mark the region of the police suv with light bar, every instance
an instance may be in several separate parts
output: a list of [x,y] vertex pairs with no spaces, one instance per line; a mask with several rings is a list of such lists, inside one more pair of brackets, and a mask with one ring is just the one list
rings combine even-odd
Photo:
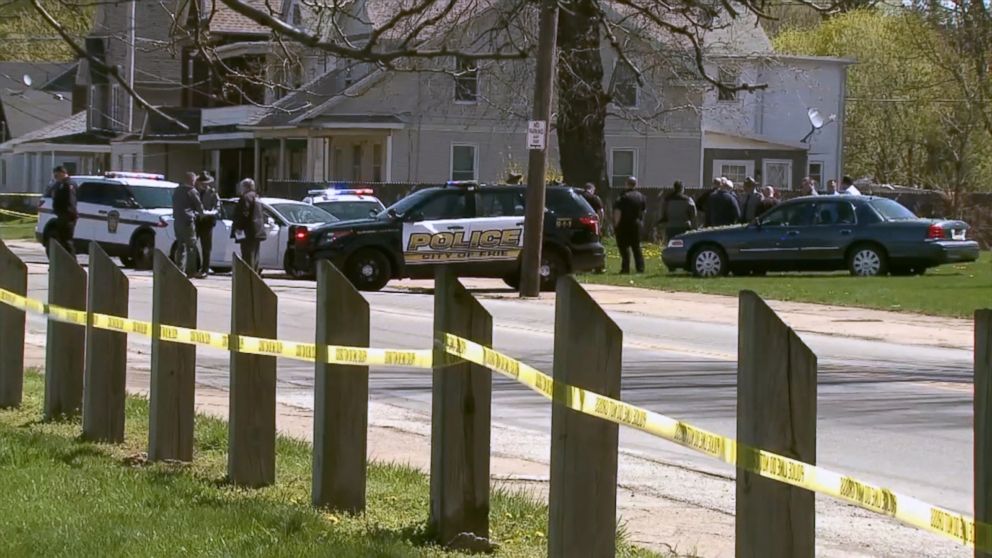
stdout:
[[[432,278],[437,265],[452,266],[458,276],[502,278],[515,289],[519,282],[520,260],[524,237],[524,212],[526,185],[480,185],[474,182],[450,182],[444,186],[420,189],[373,217],[330,223],[316,227],[295,229],[290,233],[296,243],[293,264],[301,273],[313,274],[316,260],[328,260],[344,272],[358,289],[378,291],[392,278]],[[593,270],[603,266],[605,255],[600,239],[600,224],[596,213],[579,193],[570,187],[547,187],[540,287],[551,290],[560,274]]]

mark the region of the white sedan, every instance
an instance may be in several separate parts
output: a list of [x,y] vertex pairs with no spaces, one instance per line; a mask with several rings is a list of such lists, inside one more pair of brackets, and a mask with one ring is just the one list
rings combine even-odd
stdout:
[[[261,245],[259,255],[259,264],[262,270],[291,270],[293,267],[287,265],[286,256],[291,257],[290,244],[290,228],[299,225],[311,228],[325,223],[339,221],[336,217],[318,207],[298,201],[275,198],[261,197],[258,201],[264,213],[267,238]],[[232,218],[238,199],[226,199],[221,201],[217,223],[213,230],[213,242],[210,261],[211,268],[216,271],[229,271],[233,266],[233,253],[240,253],[240,249],[231,236]]]

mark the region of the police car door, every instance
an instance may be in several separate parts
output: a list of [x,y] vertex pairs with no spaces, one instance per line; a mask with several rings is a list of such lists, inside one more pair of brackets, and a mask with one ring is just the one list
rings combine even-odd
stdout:
[[422,203],[408,212],[403,227],[402,242],[405,265],[410,266],[455,265],[459,267],[468,262],[472,254],[468,247],[467,239],[471,239],[472,229],[472,209],[469,204],[471,192],[462,188],[451,188],[438,191]]
[[141,215],[137,204],[132,194],[125,185],[118,183],[105,183],[104,188],[105,207],[101,208],[105,220],[98,228],[96,237],[102,244],[115,245],[119,247],[129,247],[132,236],[138,227]]
[[524,214],[524,192],[516,188],[510,189],[487,188],[480,191],[477,196],[476,217],[473,221],[472,238],[476,239],[479,249],[473,269],[482,274],[490,274],[488,270],[505,267],[507,262],[515,262],[519,256],[523,246]]
[[[104,220],[108,209],[103,203],[104,183],[86,180],[79,185],[77,193],[77,211],[79,216],[74,233],[75,239],[87,241],[94,240],[99,229],[105,227]],[[101,210],[104,214],[100,214]]]
[[259,204],[263,211],[266,234],[266,239],[260,244],[259,261],[260,267],[264,269],[282,269],[282,258],[288,243],[288,224],[269,207]]

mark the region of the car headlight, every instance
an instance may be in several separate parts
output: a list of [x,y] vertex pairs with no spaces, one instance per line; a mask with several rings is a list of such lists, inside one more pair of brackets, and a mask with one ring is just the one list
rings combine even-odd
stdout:
[[683,248],[684,246],[684,241],[681,239],[673,239],[668,242],[667,247],[670,248]]

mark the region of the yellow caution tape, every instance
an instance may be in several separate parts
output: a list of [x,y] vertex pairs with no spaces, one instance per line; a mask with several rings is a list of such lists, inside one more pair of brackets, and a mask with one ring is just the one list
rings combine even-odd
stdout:
[[977,529],[974,519],[896,492],[851,478],[818,466],[738,443],[734,439],[707,431],[667,416],[583,389],[554,382],[552,377],[497,351],[457,336],[445,334],[445,349],[448,353],[492,370],[511,378],[552,400],[556,390],[560,391],[560,401],[570,409],[642,431],[716,458],[729,464],[787,484],[830,496],[879,514],[887,515],[915,527],[945,536],[965,545],[982,549],[992,549],[992,525],[979,523]]
[[0,208],[0,214],[7,215],[20,218],[33,220],[37,218],[37,214],[32,214],[24,213],[6,209]]
[[0,197],[40,197],[43,195],[40,193],[25,193],[0,193]]

